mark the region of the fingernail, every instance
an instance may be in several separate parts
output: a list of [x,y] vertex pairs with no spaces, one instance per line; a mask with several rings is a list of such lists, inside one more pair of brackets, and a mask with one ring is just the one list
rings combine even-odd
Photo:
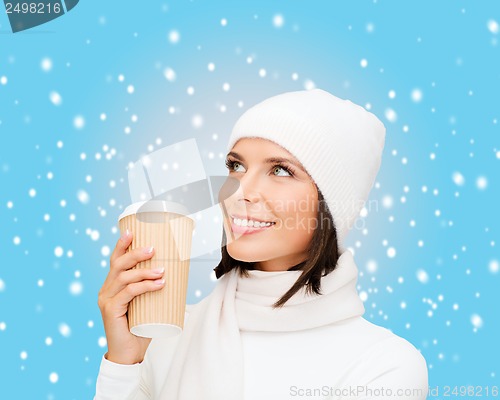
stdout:
[[163,285],[165,283],[165,279],[157,279],[159,280],[155,280],[154,283],[158,285]]
[[159,268],[153,269],[153,273],[158,274],[162,274],[164,272],[165,268],[163,267],[161,268]]
[[121,236],[121,240],[126,241],[128,238],[130,234],[130,232],[128,228],[123,233]]
[[147,247],[143,249],[144,253],[149,254],[151,254],[153,251],[154,247],[152,245],[151,247]]

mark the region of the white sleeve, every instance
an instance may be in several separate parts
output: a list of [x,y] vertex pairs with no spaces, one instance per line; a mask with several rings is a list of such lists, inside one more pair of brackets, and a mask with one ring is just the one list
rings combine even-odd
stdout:
[[357,398],[368,400],[392,399],[396,398],[400,400],[423,400],[427,399],[428,391],[428,374],[426,362],[423,356],[415,348],[415,351],[406,355],[404,360],[405,362],[388,369],[376,377],[361,390],[362,396]]
[[[162,387],[167,374],[180,337],[180,335],[172,338],[153,338],[145,354],[144,360],[140,363],[129,365],[118,364],[108,360],[103,356],[101,362],[100,368],[96,384],[96,392],[94,400],[153,400]],[[189,318],[189,312],[195,305],[186,304],[186,308],[184,325]]]
[[338,389],[334,396],[327,398],[338,400],[423,400],[427,399],[428,389],[428,371],[425,359],[421,353],[409,342],[397,336],[393,336],[379,343],[358,362],[347,382]]
[[136,364],[130,365],[117,364],[108,360],[103,356],[101,362],[100,368],[96,384],[96,392],[94,400],[149,400],[150,398],[147,388],[147,384],[143,381],[142,374],[144,366],[144,362]]

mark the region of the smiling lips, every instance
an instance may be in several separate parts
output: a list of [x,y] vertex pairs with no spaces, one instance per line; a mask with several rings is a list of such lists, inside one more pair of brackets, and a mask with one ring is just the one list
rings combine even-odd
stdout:
[[253,219],[247,219],[231,216],[231,227],[232,231],[236,233],[249,234],[261,232],[276,224],[275,222],[267,221],[261,221]]

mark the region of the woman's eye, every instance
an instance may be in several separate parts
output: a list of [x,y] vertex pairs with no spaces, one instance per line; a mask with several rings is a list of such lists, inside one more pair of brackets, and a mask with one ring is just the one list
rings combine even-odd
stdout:
[[273,172],[279,171],[280,170],[284,171],[287,175],[278,175],[281,176],[291,176],[290,172],[284,167],[280,166],[275,166],[273,170]]
[[240,166],[242,165],[238,162],[234,162],[233,165],[233,170],[235,170]]
[[226,160],[226,167],[228,168],[230,172],[235,171],[235,169],[236,167],[241,165],[240,163],[236,161]]
[[[276,165],[272,167],[272,172],[274,176],[277,176],[290,177],[294,176],[294,171],[287,167],[280,165]],[[243,165],[239,162],[238,161],[226,160],[226,166],[229,170],[231,172],[244,172],[244,170],[242,171],[237,171],[238,166],[239,167],[243,167]],[[280,175],[280,171],[284,171],[285,173],[283,176],[282,172]]]

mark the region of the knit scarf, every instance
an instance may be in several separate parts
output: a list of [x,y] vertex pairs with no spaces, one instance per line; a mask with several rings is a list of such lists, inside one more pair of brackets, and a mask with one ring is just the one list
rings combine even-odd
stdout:
[[321,278],[321,295],[306,294],[304,287],[292,296],[282,308],[275,309],[271,307],[294,283],[300,277],[301,271],[285,271],[269,272],[258,270],[249,270],[249,277],[240,276],[235,268],[220,278],[211,294],[194,306],[188,306],[189,316],[181,336],[159,399],[164,400],[239,400],[244,398],[243,378],[243,355],[240,331],[265,332],[285,332],[309,329],[331,324],[352,317],[363,315],[364,307],[356,289],[358,271],[351,252],[346,249],[339,258],[335,270]]

